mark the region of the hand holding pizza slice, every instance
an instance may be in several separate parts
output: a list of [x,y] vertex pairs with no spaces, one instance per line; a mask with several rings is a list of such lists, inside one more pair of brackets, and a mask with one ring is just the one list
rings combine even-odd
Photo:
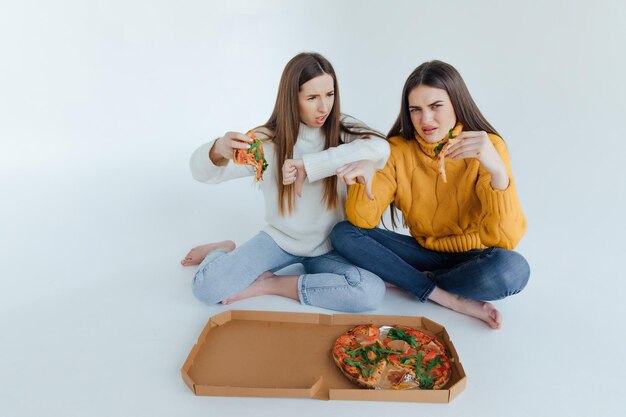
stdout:
[[455,139],[449,141],[462,139],[462,143],[456,146],[447,148],[446,157],[452,160],[466,159],[469,158],[478,160],[482,166],[491,176],[491,184],[494,189],[504,190],[508,187],[509,181],[509,177],[505,163],[488,134],[484,131],[465,131],[458,134]]
[[268,164],[264,156],[262,141],[255,135],[253,131],[250,131],[245,134],[254,140],[248,149],[236,149],[233,155],[233,159],[236,164],[250,165],[255,168],[256,176],[256,181],[262,180],[263,174],[267,168]]
[[447,177],[445,167],[445,158],[447,150],[452,146],[460,142],[462,139],[454,138],[452,133],[454,129],[450,129],[448,133],[448,140],[440,144],[434,149],[435,157],[438,157],[439,171],[445,184],[447,182]]

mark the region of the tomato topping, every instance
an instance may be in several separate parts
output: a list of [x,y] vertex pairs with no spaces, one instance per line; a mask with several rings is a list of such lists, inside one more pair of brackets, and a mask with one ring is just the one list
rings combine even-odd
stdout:
[[425,363],[437,357],[437,352],[434,350],[429,350],[425,355],[423,361]]

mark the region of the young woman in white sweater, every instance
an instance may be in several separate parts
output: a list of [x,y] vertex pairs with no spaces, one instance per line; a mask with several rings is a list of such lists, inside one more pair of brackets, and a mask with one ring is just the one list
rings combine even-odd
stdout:
[[[333,250],[330,241],[330,233],[334,225],[345,218],[346,183],[353,183],[362,173],[362,161],[373,161],[377,168],[383,169],[389,154],[389,146],[382,136],[357,120],[341,114],[337,79],[332,65],[321,55],[314,53],[301,53],[290,60],[283,71],[274,110],[269,120],[253,132],[263,140],[264,153],[269,165],[259,186],[264,196],[266,225],[257,235],[239,247],[230,241],[209,244],[193,248],[181,262],[185,266],[200,265],[193,279],[193,293],[206,304],[227,303],[254,296],[272,294],[288,297],[310,305],[348,312],[374,310],[382,299],[385,289],[383,281],[375,275],[351,264]],[[190,163],[192,174],[196,180],[210,184],[255,174],[251,167],[233,164],[232,159],[234,150],[248,148],[252,140],[242,133],[228,132],[222,137],[199,147],[192,155]],[[303,275],[277,276],[273,272],[295,263],[302,263],[305,271]]]

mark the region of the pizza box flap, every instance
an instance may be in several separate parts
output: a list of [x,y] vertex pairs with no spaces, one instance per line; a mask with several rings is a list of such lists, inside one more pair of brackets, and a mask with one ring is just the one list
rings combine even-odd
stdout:
[[332,318],[332,324],[338,325],[345,324],[349,325],[360,324],[370,324],[379,326],[384,325],[399,325],[423,327],[422,321],[421,317],[408,316],[374,315],[352,314],[336,314],[331,316]]
[[[344,314],[329,315],[325,314],[230,310],[211,317],[188,356],[181,370],[183,380],[196,395],[223,396],[308,398],[322,399],[427,402],[448,402],[464,389],[466,376],[453,345],[444,327],[423,317]],[[336,338],[356,325],[369,323],[375,325],[401,325],[419,328],[435,335],[448,349],[452,358],[453,373],[447,387],[441,390],[370,390],[358,388],[343,375],[334,362],[330,352]]]
[[[287,321],[291,323],[301,323],[320,324],[320,316],[327,316],[322,314],[312,313],[299,313],[294,316],[293,313],[270,311],[240,310],[231,310],[230,312],[229,320],[247,320],[273,322],[280,322]],[[221,315],[215,316],[216,317],[222,316]]]

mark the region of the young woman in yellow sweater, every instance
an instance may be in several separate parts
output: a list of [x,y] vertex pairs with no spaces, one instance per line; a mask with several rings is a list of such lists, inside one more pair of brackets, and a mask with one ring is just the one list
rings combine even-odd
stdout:
[[[471,97],[463,79],[453,66],[440,61],[431,61],[418,66],[409,77],[404,86],[400,113],[388,136],[392,153],[384,169],[377,172],[371,162],[359,161],[342,168],[337,175],[345,175],[350,186],[346,208],[348,222],[341,222],[334,227],[332,234],[333,247],[343,256],[356,265],[375,273],[387,282],[411,293],[421,301],[431,300],[450,309],[479,318],[495,329],[501,327],[502,315],[488,300],[497,300],[520,292],[526,285],[530,272],[529,265],[521,255],[513,251],[526,229],[526,220],[520,207],[504,141],[483,116]],[[392,223],[395,228],[395,210],[400,209],[411,237],[376,227],[388,206],[392,212]],[[459,142],[444,149],[447,183],[440,174],[438,153],[450,136],[457,138]],[[356,175],[363,180],[358,184],[351,180]]]

